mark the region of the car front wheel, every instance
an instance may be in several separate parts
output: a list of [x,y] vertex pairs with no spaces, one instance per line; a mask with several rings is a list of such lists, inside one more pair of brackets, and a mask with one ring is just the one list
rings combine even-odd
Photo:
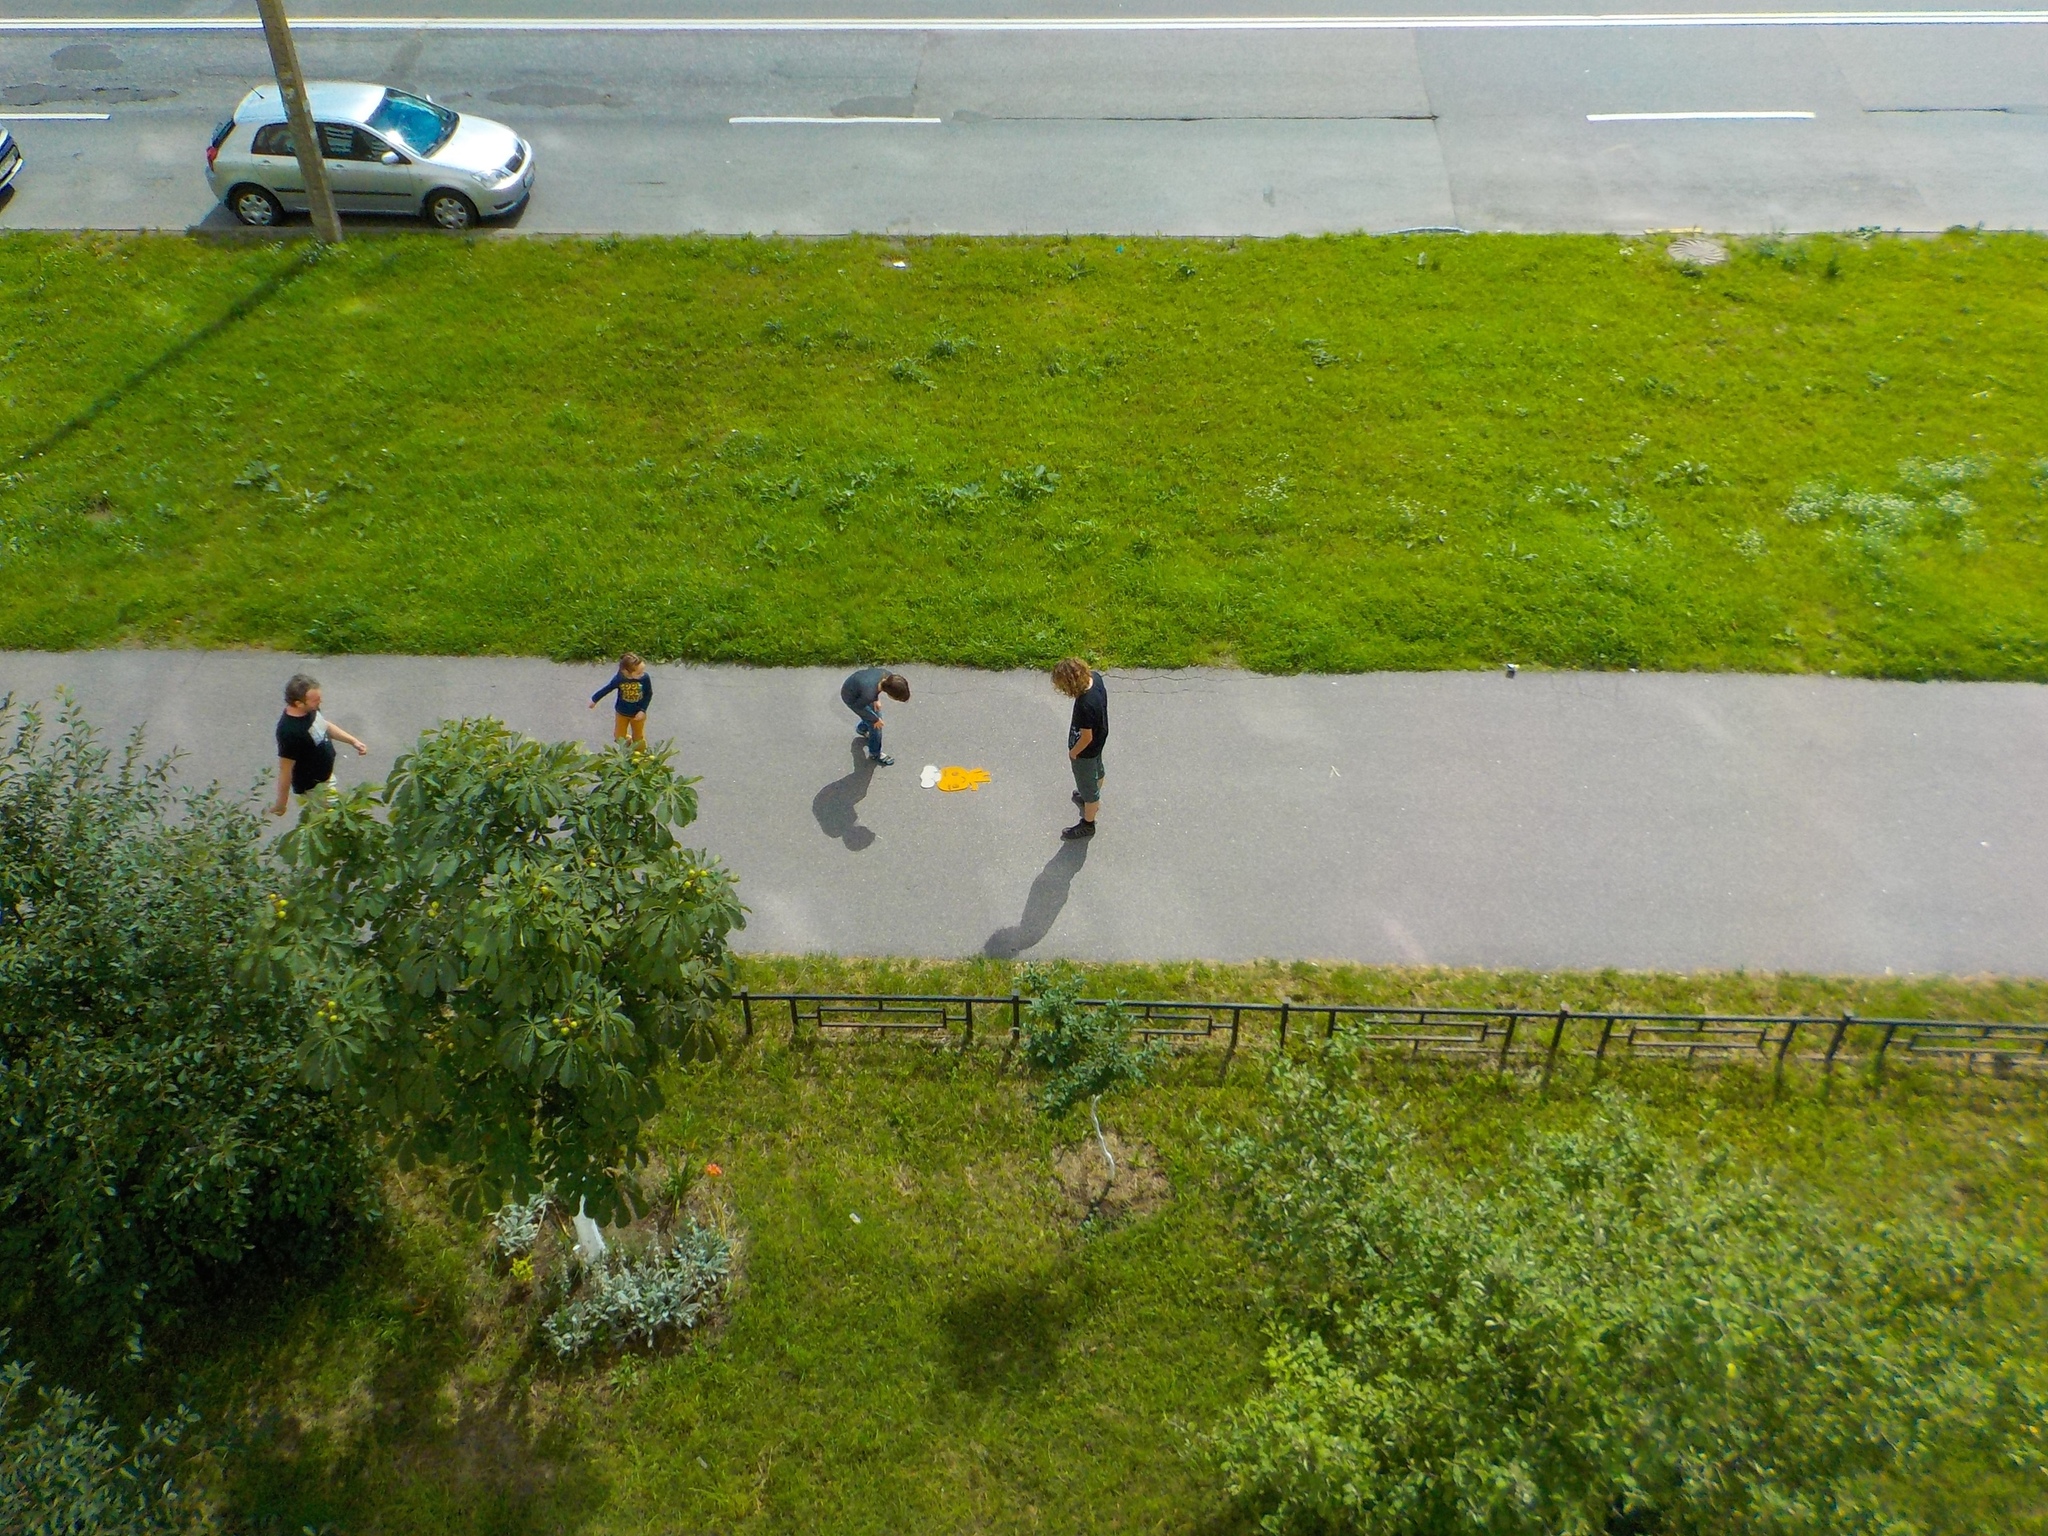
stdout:
[[425,212],[427,218],[442,229],[459,232],[473,228],[478,222],[478,214],[474,205],[468,198],[454,191],[442,190],[430,195],[426,201]]
[[245,225],[259,227],[272,227],[282,222],[284,211],[278,199],[266,189],[252,185],[241,185],[232,190],[228,199],[228,206],[236,218]]

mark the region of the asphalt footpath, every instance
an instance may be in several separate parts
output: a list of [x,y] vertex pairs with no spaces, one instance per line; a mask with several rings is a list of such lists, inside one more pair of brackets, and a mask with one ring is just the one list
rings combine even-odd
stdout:
[[[750,914],[741,947],[760,952],[1105,959],[1309,959],[1511,967],[1738,968],[1844,973],[2048,974],[2048,687],[1699,674],[1429,673],[1272,677],[1226,671],[1110,672],[1111,728],[1099,835],[1063,844],[1058,830],[1074,819],[1064,747],[1069,706],[1042,675],[904,666],[914,697],[885,711],[893,768],[862,765],[834,670],[658,666],[649,738],[672,740],[682,769],[700,778],[701,818],[687,835],[733,867]],[[26,703],[68,689],[105,733],[145,728],[150,750],[180,752],[179,775],[259,796],[274,783],[273,728],[285,678],[301,668],[321,679],[327,714],[373,747],[341,758],[341,781],[377,780],[424,729],[449,716],[491,715],[534,737],[609,742],[610,706],[585,707],[611,669],[520,658],[296,657],[275,653],[128,650],[72,654],[0,652],[0,691]],[[957,794],[921,787],[924,765],[986,769],[988,783]]]

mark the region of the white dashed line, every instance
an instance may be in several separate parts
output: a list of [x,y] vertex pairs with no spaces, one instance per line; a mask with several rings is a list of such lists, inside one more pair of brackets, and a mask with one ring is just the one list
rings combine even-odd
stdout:
[[32,112],[0,113],[0,121],[109,121],[111,113]]
[[1816,114],[1811,111],[1763,110],[1759,111],[1691,111],[1587,114],[1587,122],[1753,121],[1762,120],[1813,120]]
[[848,124],[881,125],[933,125],[942,123],[943,119],[938,117],[906,116],[734,116],[727,118],[730,125],[844,125]]
[[[2011,10],[1821,11],[1697,13],[1586,13],[1380,16],[1372,15],[1173,17],[855,17],[521,18],[300,16],[291,22],[295,32],[568,33],[1063,33],[1365,31],[1474,31],[1552,29],[2048,25],[2048,9]],[[180,18],[97,18],[0,18],[0,33],[93,33],[116,32],[193,33],[258,32],[261,21],[252,17]]]

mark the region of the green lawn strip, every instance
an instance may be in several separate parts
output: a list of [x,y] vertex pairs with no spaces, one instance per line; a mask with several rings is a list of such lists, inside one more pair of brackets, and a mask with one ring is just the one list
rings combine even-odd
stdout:
[[[1765,972],[1517,971],[1267,961],[1249,964],[1190,962],[1085,966],[1091,996],[1170,1000],[1428,1005],[1438,1007],[1557,1009],[1836,1017],[1846,1009],[1862,1017],[2048,1021],[2048,980],[1994,976],[1838,977]],[[1019,969],[1005,962],[755,955],[739,958],[741,983],[755,992],[946,994],[1006,997],[1018,988]],[[758,1015],[763,1033],[777,1029],[773,1014]]]
[[[964,1058],[927,1044],[829,1042],[792,1049],[768,1029],[747,1050],[676,1071],[652,1142],[663,1153],[721,1165],[720,1182],[746,1234],[742,1282],[728,1322],[682,1350],[563,1370],[522,1333],[478,1227],[451,1219],[431,1178],[397,1182],[390,1219],[345,1271],[312,1285],[249,1286],[239,1307],[194,1318],[116,1406],[132,1414],[184,1397],[214,1426],[207,1481],[228,1509],[281,1530],[328,1526],[353,1532],[1236,1531],[1199,1438],[1262,1381],[1255,1274],[1236,1243],[1206,1133],[1254,1123],[1265,1100],[1255,1057],[1219,1086],[1214,1052],[1169,1062],[1151,1087],[1103,1102],[1107,1127],[1156,1148],[1173,1193],[1159,1212],[1088,1231],[1056,1191],[1055,1149],[1092,1140],[1084,1114],[1048,1126],[993,1044]],[[1876,1088],[1856,1073],[1824,1085],[1802,1068],[1775,1094],[1766,1073],[1620,1062],[1605,1074],[1675,1137],[1700,1134],[1869,1220],[1927,1204],[2039,1248],[2048,1132],[2037,1084],[1905,1071]],[[1091,971],[1090,991],[1537,1002],[1564,995],[1656,1006],[1927,1007],[1972,1015],[2039,1008],[2048,986],[1977,981],[1373,971],[1358,968],[1180,967]],[[1359,1084],[1455,1164],[1496,1159],[1518,1133],[1585,1113],[1591,1069],[1568,1062],[1546,1095],[1532,1081],[1458,1066],[1368,1066]],[[1009,972],[995,966],[748,960],[748,984],[1008,989]],[[2048,1529],[2009,1518],[2014,1493],[1996,1468],[1968,1467],[1927,1498],[1948,1503],[1945,1529]],[[2006,1294],[2016,1348],[2036,1349],[2048,1311],[2037,1278]]]
[[784,664],[873,658],[1013,666],[1080,650],[1119,666],[1230,662],[1272,670],[1538,664],[2025,678],[2048,676],[2048,419],[2033,388],[2048,349],[2048,244],[2032,236],[1752,241],[1727,266],[1685,273],[1653,241],[1499,236],[1216,243],[1157,241],[359,240],[249,300],[301,256],[271,247],[17,234],[0,241],[0,456],[11,458],[90,418],[0,481],[0,646],[64,647],[130,642],[593,656],[631,646],[656,657]]

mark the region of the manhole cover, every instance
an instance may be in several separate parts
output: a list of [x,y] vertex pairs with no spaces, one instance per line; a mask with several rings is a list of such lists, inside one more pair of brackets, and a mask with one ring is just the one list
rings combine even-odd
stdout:
[[1669,259],[1678,264],[1705,267],[1724,263],[1728,258],[1727,248],[1720,241],[1704,236],[1689,236],[1673,241],[1666,251]]

